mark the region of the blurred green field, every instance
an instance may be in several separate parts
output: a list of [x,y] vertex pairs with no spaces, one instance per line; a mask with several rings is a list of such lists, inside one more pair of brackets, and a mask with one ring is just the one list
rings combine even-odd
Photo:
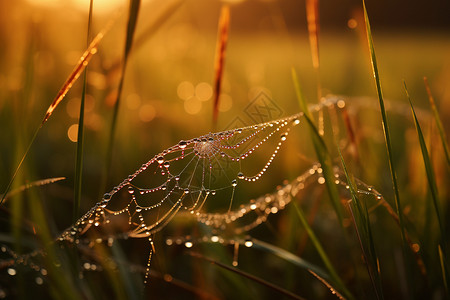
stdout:
[[[0,244],[14,250],[14,255],[2,250],[0,258],[0,298],[113,299],[272,299],[281,295],[275,290],[186,253],[192,251],[230,266],[237,250],[231,246],[213,242],[199,243],[188,249],[182,245],[168,245],[167,238],[212,236],[214,230],[189,218],[175,218],[167,227],[153,236],[155,251],[153,255],[149,282],[144,287],[143,280],[150,246],[147,239],[117,239],[112,247],[92,241],[91,250],[68,244],[32,261],[47,272],[36,271],[31,264],[8,265],[12,256],[40,249],[72,224],[76,151],[76,129],[83,83],[81,76],[37,136],[12,186],[13,190],[31,182],[47,178],[66,177],[63,181],[28,189],[8,199],[0,207]],[[126,69],[110,169],[105,189],[102,184],[110,127],[120,76],[127,21],[127,5],[98,48],[98,52],[88,66],[81,212],[87,212],[100,198],[155,155],[179,142],[212,132],[213,82],[219,3],[201,5],[195,1],[143,2],[140,10],[133,48]],[[385,299],[446,298],[437,251],[438,232],[417,136],[403,85],[405,80],[421,125],[434,166],[445,225],[448,230],[449,170],[431,111],[423,79],[427,77],[445,127],[448,133],[450,110],[450,42],[447,29],[378,28],[374,22],[372,30],[383,89],[385,95],[403,206],[408,231],[427,270],[423,275],[414,258],[402,254],[400,231],[393,217],[369,195],[362,198],[367,204],[379,261]],[[1,3],[0,50],[0,193],[4,192],[46,111],[86,47],[87,14],[71,6],[41,7],[20,1],[13,3]],[[259,2],[247,26],[238,26],[247,12],[245,4],[232,5],[229,37],[226,54],[217,131],[252,125],[291,115],[300,111],[290,71],[295,67],[306,99],[311,104],[317,103],[317,79],[312,63],[305,17],[300,15],[294,26],[282,18],[287,6],[277,6],[275,2]],[[393,194],[385,145],[363,23],[353,14],[356,27],[343,23],[323,26],[320,35],[320,84],[322,96],[337,95],[342,98],[356,137],[358,156],[352,155],[344,113],[340,110],[325,110],[325,138],[335,165],[341,166],[332,130],[340,129],[337,140],[352,174],[377,190],[394,207]],[[344,204],[345,230],[341,229],[324,187],[315,181],[294,201],[300,206],[342,280],[356,299],[375,299],[349,212]],[[236,209],[267,193],[276,193],[277,187],[299,176],[317,160],[307,123],[303,121],[289,133],[288,140],[259,185],[238,185],[232,208]],[[247,248],[240,245],[238,268],[307,299],[335,299],[327,286],[302,268],[268,252],[267,248]],[[289,205],[286,209],[270,215],[268,221],[248,232],[225,238],[244,241],[250,237],[271,244],[324,269],[323,262],[304,230],[293,206]],[[115,12],[96,12],[94,3],[92,37],[102,29]],[[226,212],[230,199],[227,195],[204,207],[213,211]],[[251,112],[262,94],[273,110],[257,116]],[[259,170],[270,156],[269,150],[256,155],[247,168]],[[345,203],[350,197],[344,188],[341,201]],[[410,270],[404,268],[404,259],[412,265]]]

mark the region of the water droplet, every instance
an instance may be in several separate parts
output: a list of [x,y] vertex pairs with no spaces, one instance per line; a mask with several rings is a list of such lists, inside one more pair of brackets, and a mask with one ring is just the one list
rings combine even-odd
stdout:
[[107,201],[109,201],[111,198],[111,194],[107,193],[106,192],[103,196],[103,199]]
[[253,246],[253,242],[249,239],[246,239],[244,243],[244,246],[249,248]]
[[164,158],[162,156],[158,156],[160,157],[156,157],[158,158],[156,159],[159,164],[162,164],[164,162]]
[[294,125],[298,125],[300,122],[300,120],[296,118],[296,119],[293,120]]
[[178,145],[180,146],[178,147],[182,149],[186,148],[187,144],[187,142],[183,140],[181,141],[180,141]]
[[237,175],[238,179],[244,179],[244,174],[241,172],[240,171]]
[[212,236],[211,237],[211,241],[215,243],[219,241],[219,237],[215,235],[214,235]]
[[236,179],[233,179],[232,181],[232,185],[233,187],[237,186],[237,182]]
[[175,176],[175,180],[178,181],[180,180],[180,176]]
[[191,248],[193,245],[194,244],[190,241],[186,241],[185,243],[185,247],[187,248]]
[[165,163],[164,161],[164,166],[165,168],[169,168],[170,164],[170,162],[166,161]]
[[43,279],[40,277],[36,277],[35,280],[36,284],[41,285],[43,284]]
[[8,268],[7,273],[11,276],[15,276],[17,274],[16,270],[12,268]]
[[128,193],[130,194],[134,194],[134,188],[131,186],[129,186],[128,189]]
[[213,196],[216,195],[216,191],[214,190],[212,190],[211,193]]
[[287,139],[286,135],[287,137],[287,133],[286,133],[282,135],[281,136],[281,141],[285,141]]

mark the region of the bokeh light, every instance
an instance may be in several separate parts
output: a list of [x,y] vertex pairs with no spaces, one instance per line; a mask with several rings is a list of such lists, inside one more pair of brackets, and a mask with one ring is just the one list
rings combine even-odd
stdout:
[[139,111],[139,117],[142,122],[148,122],[152,121],[155,117],[156,115],[156,111],[152,104],[145,104],[143,105],[142,105]]
[[78,134],[78,124],[72,124],[67,131],[67,135],[70,141],[75,142],[77,142]]

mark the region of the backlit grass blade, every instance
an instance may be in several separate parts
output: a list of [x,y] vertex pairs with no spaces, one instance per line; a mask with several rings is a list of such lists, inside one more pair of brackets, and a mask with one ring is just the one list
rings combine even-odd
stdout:
[[315,234],[311,227],[310,227],[302,210],[295,202],[293,204],[296,210],[298,216],[310,239],[322,260],[324,264],[330,275],[330,279],[336,287],[338,291],[340,291],[346,298],[350,299],[354,299],[354,298],[343,282],[340,278],[328,257],[324,249]]
[[348,173],[346,165],[339,147],[338,146],[338,151],[349,188],[352,200],[349,207],[351,212],[356,231],[360,244],[361,249],[365,259],[365,262],[369,276],[371,280],[377,299],[384,299],[383,294],[380,274],[378,262],[378,258],[376,252],[371,229],[368,211],[366,205],[362,206],[359,198],[358,197],[357,190],[353,182]]
[[295,69],[292,69],[292,76],[297,97],[300,108],[303,112],[306,120],[308,122],[311,133],[312,139],[317,156],[322,168],[326,186],[331,201],[334,209],[336,212],[341,226],[343,226],[343,215],[342,208],[340,204],[340,200],[337,188],[334,182],[334,175],[332,165],[332,160],[325,143],[319,132],[314,124],[313,117],[303,96],[300,85],[298,81],[297,75]]
[[319,24],[319,0],[306,0],[306,9],[307,21],[309,37],[311,52],[313,64],[314,69],[319,70],[319,33],[320,29]]
[[[87,83],[87,66],[84,71],[82,93],[81,97],[80,106],[78,126],[77,141],[76,162],[75,171],[74,192],[73,215],[72,221],[75,223],[79,216],[81,197],[82,176],[83,156],[84,132],[84,117],[85,103]],[[87,43],[89,46],[90,39],[92,19],[93,1],[94,0],[90,0],[88,19],[87,30]]]
[[[129,55],[144,45],[155,32],[159,29],[161,25],[165,23],[174,12],[181,7],[184,2],[181,0],[173,0],[164,2],[164,7],[161,7],[162,11],[157,14],[151,17],[154,17],[144,30],[134,39],[133,46],[130,50],[130,54]],[[120,67],[122,66],[122,61],[120,57],[114,62],[109,69],[109,73],[114,73],[120,71]],[[162,2],[158,4],[163,4]]]
[[[436,215],[440,230],[440,246],[442,250],[443,272],[443,276],[444,280],[448,280],[448,268],[446,264],[447,260],[446,239],[445,228],[443,223],[441,209],[439,203],[439,199],[437,185],[435,177],[434,172],[433,166],[430,159],[423,134],[412,103],[405,82],[404,84],[405,92],[411,107],[414,122],[418,137],[427,176],[427,179],[431,194]],[[449,284],[447,281],[447,287]]]
[[72,72],[65,82],[50,106],[49,107],[40,126],[41,127],[49,118],[59,104],[64,98],[75,82],[89,63],[91,59],[97,52],[97,48],[104,36],[109,30],[113,24],[114,19],[108,23],[106,27],[100,32],[96,36],[89,45],[85,52],[83,54]]
[[391,143],[390,134],[387,117],[381,85],[373,42],[369,20],[364,0],[363,1],[363,7],[364,11],[365,25],[370,55],[372,69],[376,88],[378,97],[382,121],[383,130],[388,157],[388,159],[390,170],[391,178],[393,185],[394,194],[395,202],[396,209],[399,220],[404,250],[407,246],[405,236],[405,232],[406,230],[403,219],[403,214],[401,205],[400,201],[399,190],[397,179],[397,174],[395,169],[393,153]]
[[308,272],[312,272],[317,274],[321,277],[327,280],[329,279],[329,275],[321,268],[292,253],[274,245],[252,238],[253,248],[260,249],[279,257],[280,258],[295,265],[308,271]]
[[278,292],[283,295],[292,299],[302,300],[303,298],[293,293],[278,286],[258,277],[234,267],[229,266],[202,255],[202,254],[195,252],[189,252],[188,254],[194,257],[204,260],[220,267],[227,270],[235,273],[267,287],[273,290]]
[[137,20],[141,1],[139,0],[130,0],[127,26],[122,68],[121,75],[116,97],[113,111],[113,115],[110,127],[104,166],[102,178],[102,182],[100,186],[100,194],[104,191],[108,177],[111,162],[116,128],[123,86],[127,64],[128,58],[132,47],[135,30],[137,24]]
[[428,81],[426,77],[424,77],[424,81],[428,96],[429,100],[436,124],[437,128],[438,128],[442,144],[444,149],[445,155],[447,162],[447,166],[450,166],[450,160],[449,147],[448,147],[446,134],[440,117],[433,97],[431,93],[431,90],[429,86]]
[[74,69],[69,76],[57,94],[57,95],[47,110],[43,119],[39,126],[36,130],[31,139],[29,144],[12,177],[4,193],[0,202],[0,206],[2,204],[6,195],[9,191],[15,178],[29,151],[36,138],[38,133],[43,126],[50,117],[58,105],[64,98],[75,82],[79,77],[82,72],[86,67],[91,59],[93,55],[97,54],[97,48],[104,36],[109,30],[112,26],[116,18],[114,18],[100,31],[83,54]]
[[30,188],[37,186],[41,186],[50,184],[67,179],[64,177],[54,177],[56,178],[51,178],[39,180],[29,183],[28,183],[17,188],[12,190],[4,197],[5,201],[9,199],[9,198],[22,192]]
[[216,46],[215,62],[214,69],[214,90],[213,113],[213,127],[216,127],[218,117],[221,86],[223,75],[227,44],[230,20],[230,11],[228,5],[223,5],[221,11],[219,20],[218,33],[218,38]]

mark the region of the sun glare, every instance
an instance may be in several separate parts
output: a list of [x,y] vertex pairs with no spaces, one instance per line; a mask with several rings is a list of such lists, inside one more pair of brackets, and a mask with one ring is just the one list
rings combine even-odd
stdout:
[[[78,10],[88,12],[90,0],[68,0],[70,1],[62,0],[27,0],[30,4],[34,6],[47,7],[58,7],[65,6],[69,5]],[[122,0],[95,0],[93,5],[96,12],[108,12],[126,4],[126,1]]]

